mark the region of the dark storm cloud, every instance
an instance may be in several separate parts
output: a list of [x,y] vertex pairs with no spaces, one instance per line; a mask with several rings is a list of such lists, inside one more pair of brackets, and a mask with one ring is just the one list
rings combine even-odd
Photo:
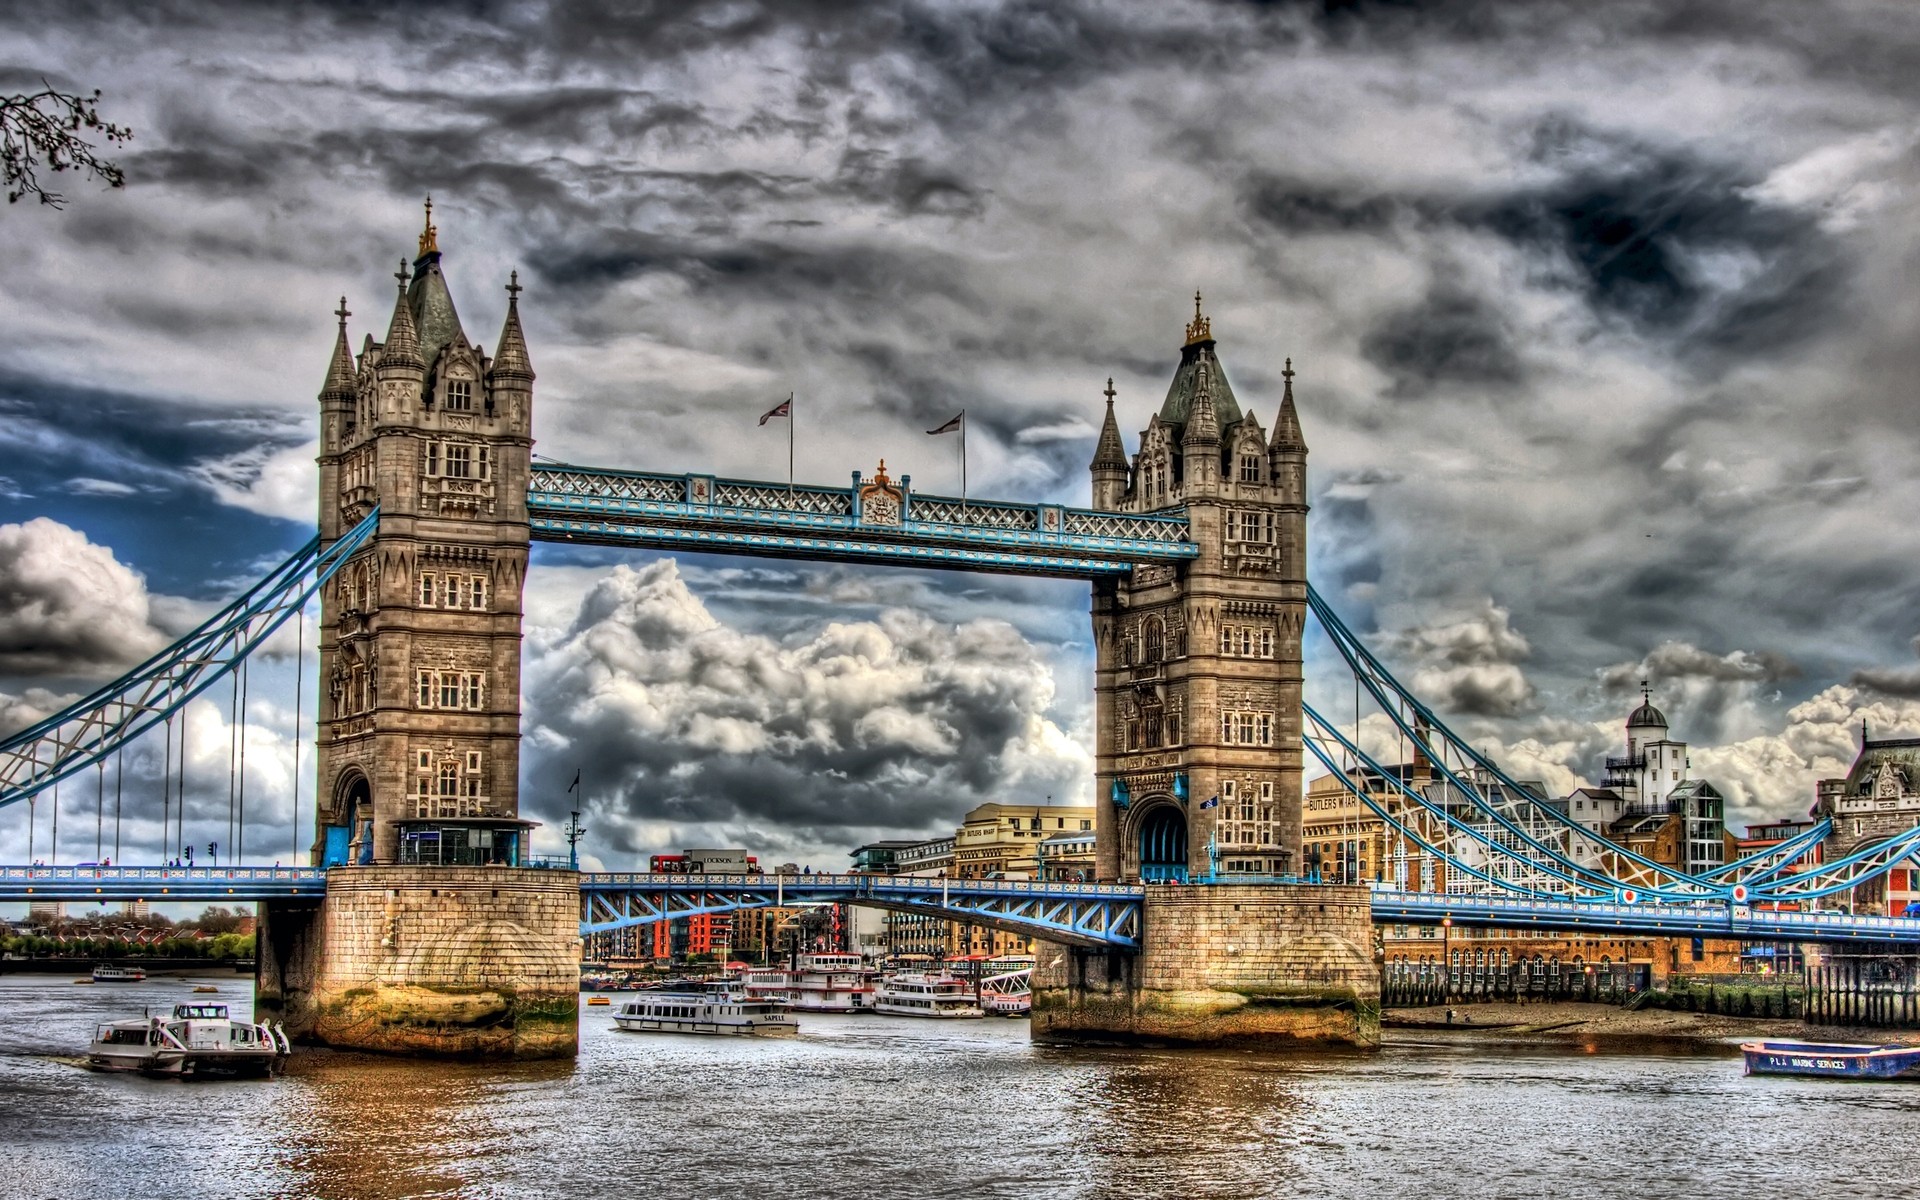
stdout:
[[[411,250],[420,194],[432,191],[467,332],[492,340],[505,270],[518,265],[539,383],[535,433],[555,457],[766,477],[783,472],[780,430],[742,435],[775,398],[801,395],[800,475],[838,484],[883,457],[927,492],[957,488],[956,445],[920,432],[966,408],[975,493],[1082,501],[1102,382],[1115,375],[1129,445],[1165,393],[1193,289],[1205,290],[1240,399],[1270,422],[1284,356],[1294,354],[1311,462],[1313,579],[1358,629],[1388,648],[1440,703],[1492,736],[1533,740],[1529,762],[1588,765],[1591,719],[1619,720],[1598,664],[1640,664],[1665,642],[1794,659],[1805,676],[1675,674],[1676,707],[1741,738],[1779,728],[1787,708],[1879,656],[1907,660],[1904,568],[1920,547],[1889,515],[1919,504],[1909,382],[1920,369],[1908,295],[1918,29],[1904,9],[1779,3],[1105,4],[502,3],[257,5],[169,0],[139,6],[26,2],[0,32],[0,71],[101,86],[137,129],[126,193],[80,195],[66,214],[0,213],[14,303],[0,327],[0,353],[20,381],[0,437],[0,521],[49,514],[143,569],[157,592],[193,590],[307,526],[313,406],[339,293],[352,297],[354,339],[384,332],[393,258]],[[581,752],[608,781],[602,823],[630,847],[745,822],[771,844],[803,847],[947,821],[976,797],[1086,785],[1084,766],[1008,766],[993,713],[951,713],[964,752],[899,750],[949,716],[934,702],[902,704],[892,741],[833,708],[833,753],[723,748],[755,697],[665,674],[645,684],[704,717],[649,741],[597,709],[635,669],[600,662],[626,636],[607,614],[548,647],[573,673],[529,667],[527,760],[529,806],[554,816],[548,780]],[[1003,608],[1027,641],[995,659],[1001,706],[1040,704],[1019,672],[1085,655],[1084,595],[1043,597],[1012,581],[727,568],[707,561],[684,576],[740,648],[791,666],[834,622],[882,629],[895,657],[849,675],[883,678],[927,638],[885,625],[888,609],[938,611],[951,626]],[[615,555],[543,547],[542,569],[571,581],[540,596],[534,625],[565,623]],[[1071,661],[1041,715],[1085,745],[1085,661]],[[816,698],[763,715],[785,738],[822,710]],[[1465,622],[1489,640],[1441,644],[1433,631]],[[1316,660],[1312,687],[1350,690]]]
[[1566,264],[1594,307],[1604,315],[1626,320],[1641,334],[1695,352],[1711,350],[1726,354],[1783,353],[1844,315],[1837,245],[1821,233],[1814,215],[1763,202],[1751,193],[1761,179],[1753,173],[1680,152],[1633,144],[1615,145],[1583,128],[1553,119],[1537,129],[1536,157],[1544,161],[1569,160],[1576,165],[1545,188],[1514,194],[1468,217],[1498,234]]
[[1390,313],[1361,340],[1361,351],[1395,379],[1394,392],[1399,395],[1423,395],[1432,387],[1450,384],[1488,386],[1512,385],[1523,379],[1523,370],[1513,335],[1500,309],[1457,286],[1443,283],[1434,285],[1420,303]]

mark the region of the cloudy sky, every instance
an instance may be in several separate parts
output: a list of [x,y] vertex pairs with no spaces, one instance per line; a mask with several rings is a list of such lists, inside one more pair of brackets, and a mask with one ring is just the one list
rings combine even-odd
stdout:
[[[538,451],[567,461],[778,478],[785,442],[757,413],[795,391],[801,477],[835,484],[882,458],[930,491],[957,488],[954,444],[919,432],[967,408],[974,493],[1082,502],[1104,381],[1113,376],[1126,429],[1139,430],[1166,390],[1195,288],[1203,290],[1236,392],[1270,423],[1282,360],[1293,357],[1315,500],[1311,571],[1319,588],[1453,722],[1559,789],[1595,776],[1644,677],[1740,820],[1804,811],[1814,779],[1845,767],[1859,723],[1920,735],[1916,377],[1920,9],[1897,2],[1129,4],[425,4],[17,3],[0,31],[0,91],[102,88],[102,114],[135,128],[124,192],[72,181],[65,210],[16,204],[0,223],[0,722],[10,728],[141,658],[311,534],[314,420],[338,296],[378,335],[428,191],[468,334],[492,345],[515,267],[535,366]],[[525,796],[550,848],[575,763],[585,766],[593,854],[622,865],[648,849],[730,843],[827,865],[865,838],[934,831],[985,798],[1088,800],[1091,702],[1084,585],[541,548],[529,590]],[[292,854],[294,675],[284,656],[251,678],[249,811],[266,817],[254,857]],[[203,842],[225,821],[229,696],[189,718],[191,816]],[[61,858],[92,849],[94,788],[69,785]],[[1317,652],[1311,685],[1329,708],[1349,689]],[[127,787],[152,790],[157,745],[132,752]],[[154,821],[128,817],[126,858],[159,843]],[[0,832],[7,858],[26,852],[18,818]]]

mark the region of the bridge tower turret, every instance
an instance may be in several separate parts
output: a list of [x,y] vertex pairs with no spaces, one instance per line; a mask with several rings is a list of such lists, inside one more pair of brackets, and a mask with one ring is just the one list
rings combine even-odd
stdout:
[[465,335],[447,285],[430,203],[416,256],[397,273],[400,285],[384,342],[364,341],[356,363],[347,341],[345,304],[321,399],[319,527],[324,540],[336,540],[378,509],[378,529],[321,592],[316,863],[330,867],[325,900],[277,900],[261,906],[256,1012],[282,1020],[295,1037],[388,1053],[512,1057],[569,1056],[577,1052],[579,878],[571,871],[523,869],[529,828],[518,812],[522,590],[527,560],[533,373],[517,308],[517,273],[508,285],[505,323],[493,358]]
[[1108,459],[1125,457],[1116,432],[1103,428],[1093,467],[1095,506],[1141,513],[1184,508],[1201,555],[1185,567],[1143,565],[1122,581],[1095,583],[1092,605],[1096,650],[1098,868],[1101,878],[1121,881],[1274,876],[1298,870],[1301,826],[1300,633],[1305,613],[1305,448],[1291,394],[1291,370],[1271,441],[1232,391],[1198,295],[1179,364],[1160,411],[1151,418],[1125,475],[1114,479]]
[[331,863],[513,863],[524,857],[526,824],[518,816],[519,652],[528,533],[525,498],[530,459],[533,374],[517,312],[517,275],[510,285],[505,327],[494,358],[466,338],[447,285],[430,206],[416,256],[397,273],[400,285],[384,342],[365,342],[356,368],[347,349],[344,314],[322,399],[321,531],[332,540],[379,506],[380,529],[322,593],[317,861]]

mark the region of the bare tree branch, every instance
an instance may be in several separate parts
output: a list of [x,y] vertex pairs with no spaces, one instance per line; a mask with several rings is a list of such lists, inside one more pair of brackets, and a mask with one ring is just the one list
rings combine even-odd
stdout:
[[30,196],[56,208],[64,207],[65,197],[42,186],[38,174],[43,167],[47,172],[85,171],[88,177],[104,180],[110,188],[124,187],[124,174],[118,166],[97,156],[94,142],[83,135],[90,131],[112,144],[130,141],[132,129],[103,121],[96,110],[101,94],[97,89],[91,97],[60,92],[49,85],[40,93],[0,96],[0,183],[5,185],[9,204]]

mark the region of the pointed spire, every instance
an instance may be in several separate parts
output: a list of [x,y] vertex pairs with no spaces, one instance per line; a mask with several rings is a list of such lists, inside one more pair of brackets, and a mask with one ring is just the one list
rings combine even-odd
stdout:
[[1182,439],[1183,446],[1207,443],[1218,444],[1220,440],[1220,428],[1215,407],[1211,365],[1203,360],[1198,365],[1193,396]]
[[508,379],[530,383],[534,378],[517,308],[517,295],[523,288],[517,281],[518,272],[514,270],[505,289],[509,295],[509,304],[503,327],[488,376],[494,379]]
[[343,399],[351,402],[355,395],[355,371],[354,360],[348,341],[345,319],[352,314],[346,309],[346,299],[343,295],[335,314],[339,321],[336,343],[321,394],[321,399]]
[[1289,356],[1282,374],[1284,379],[1283,397],[1269,445],[1269,451],[1287,451],[1305,453],[1307,449],[1295,406],[1292,384],[1294,373]]
[[399,280],[399,291],[387,338],[383,346],[380,364],[382,368],[408,366],[418,369],[424,369],[418,334],[407,293],[408,265],[403,258],[395,277]]
[[1114,409],[1114,400],[1116,393],[1113,387],[1113,380],[1109,378],[1104,394],[1106,398],[1106,409],[1093,460],[1089,467],[1096,472],[1106,469],[1125,472],[1128,464]]
[[438,253],[437,238],[437,229],[432,220],[432,201],[429,194],[425,200],[425,214],[424,227],[418,241],[418,257],[424,257],[430,253]]

